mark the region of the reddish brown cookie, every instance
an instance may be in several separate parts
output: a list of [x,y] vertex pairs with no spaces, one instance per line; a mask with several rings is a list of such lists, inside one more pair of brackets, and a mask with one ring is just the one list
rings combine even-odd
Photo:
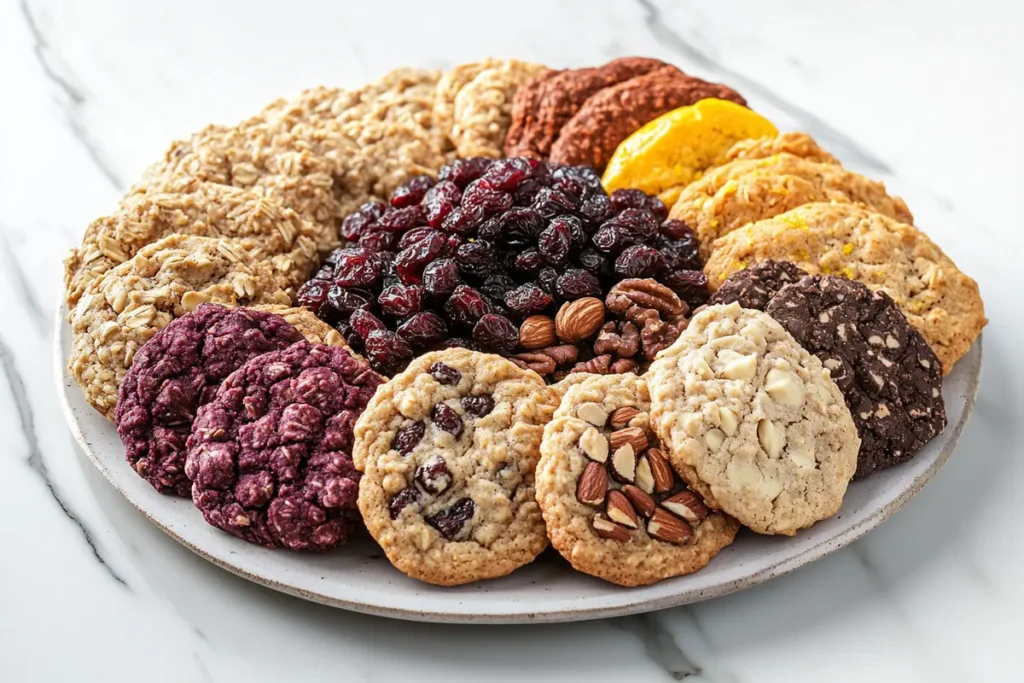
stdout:
[[604,168],[620,143],[636,130],[661,115],[683,106],[691,105],[702,99],[712,97],[731,101],[746,106],[745,98],[726,86],[709,82],[688,75],[673,66],[665,65],[649,73],[629,79],[594,93],[561,128],[557,139],[551,147],[550,160],[573,165],[588,164],[600,170]]
[[528,83],[517,91],[513,106],[513,123],[506,138],[505,147],[506,156],[526,156],[547,158],[562,127],[574,116],[591,96],[606,88],[665,66],[660,60],[640,57],[627,57],[613,60],[599,67],[561,71]]

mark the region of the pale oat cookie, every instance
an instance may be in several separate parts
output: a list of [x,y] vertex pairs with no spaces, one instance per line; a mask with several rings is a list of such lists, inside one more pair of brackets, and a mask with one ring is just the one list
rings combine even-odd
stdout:
[[498,158],[502,157],[504,140],[510,125],[512,103],[519,86],[534,77],[549,70],[542,65],[514,60],[502,60],[485,67],[458,91],[453,104],[453,121],[449,135],[460,157],[484,156]]
[[251,308],[268,312],[280,316],[299,331],[307,341],[312,343],[349,349],[350,354],[359,357],[348,346],[347,342],[337,330],[321,320],[313,313],[306,308],[276,304],[252,306]]
[[645,380],[634,375],[603,376],[587,375],[584,380],[569,387],[553,419],[545,428],[537,474],[537,495],[552,544],[576,569],[623,586],[646,585],[668,577],[691,573],[703,567],[723,548],[731,543],[740,525],[733,518],[710,512],[704,502],[684,485],[673,472],[649,426],[650,398]]
[[288,304],[289,296],[275,281],[272,268],[259,260],[240,240],[173,235],[143,248],[131,259],[113,268],[90,284],[77,303],[71,318],[73,338],[68,367],[91,405],[111,420],[116,405],[118,388],[132,362],[135,352],[167,323],[204,302],[220,303],[229,306],[255,304]]
[[790,535],[836,513],[856,468],[860,440],[845,400],[822,362],[807,352],[771,317],[735,304],[712,306],[695,316],[677,342],[660,354],[647,375],[652,399],[651,422],[677,472],[692,485],[702,488],[710,505],[731,515],[757,533]]
[[72,310],[89,283],[117,265],[130,259],[143,247],[171,234],[186,234],[209,237],[244,238],[274,270],[278,283],[291,294],[309,278],[318,262],[314,227],[291,210],[258,193],[230,186],[184,178],[178,178],[127,194],[114,214],[92,221],[87,229],[81,245],[65,261],[65,282],[68,310]]
[[519,368],[501,357],[456,348],[423,355],[379,389],[356,424],[353,460],[362,472],[358,504],[368,529],[396,568],[416,579],[440,585],[455,585],[504,575],[534,559],[548,545],[543,521],[534,493],[534,476],[543,428],[557,405],[558,397],[535,372]]
[[751,222],[769,218],[807,203],[829,201],[862,204],[871,209],[906,222],[912,222],[912,216],[902,200],[888,195],[883,184],[848,171],[837,165],[814,163],[784,152],[767,158],[738,160],[713,169],[683,190],[670,213],[670,217],[686,222],[695,232],[700,244],[701,256],[706,260],[715,239]]
[[773,137],[766,137],[749,139],[740,141],[733,145],[715,165],[719,165],[740,159],[753,159],[766,158],[781,153],[787,153],[814,162],[839,165],[840,163],[832,154],[821,148],[811,136],[802,132],[785,132]]
[[450,135],[455,118],[455,99],[461,89],[483,71],[499,65],[501,60],[489,58],[482,61],[460,64],[455,66],[443,74],[438,81],[436,88],[433,116],[434,125],[446,135]]
[[839,275],[862,282],[874,290],[884,291],[894,300],[910,323],[920,331],[943,364],[944,372],[948,374],[957,360],[967,352],[987,322],[977,283],[959,270],[949,257],[917,228],[849,204],[814,203],[806,205],[770,219],[749,225],[718,240],[705,266],[710,288],[715,291],[728,276],[752,264],[767,260],[789,260],[812,275]]

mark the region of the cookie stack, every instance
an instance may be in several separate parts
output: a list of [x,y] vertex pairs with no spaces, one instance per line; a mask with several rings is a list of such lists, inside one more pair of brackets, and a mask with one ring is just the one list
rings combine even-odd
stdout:
[[336,548],[362,523],[399,570],[425,581],[449,586],[504,575],[534,560],[549,543],[577,569],[620,585],[640,585],[696,571],[732,542],[741,525],[761,534],[790,535],[838,512],[850,481],[904,462],[946,426],[941,379],[971,346],[986,322],[978,287],[915,225],[909,208],[880,183],[851,172],[805,133],[781,133],[728,86],[709,83],[653,58],[627,57],[593,68],[559,70],[512,59],[487,59],[440,72],[403,68],[357,90],[316,87],[233,126],[213,125],[173,145],[110,215],[94,221],[66,263],[65,283],[73,341],[69,366],[91,405],[117,424],[129,465],[160,493],[190,497],[208,522],[251,543],[314,552]]

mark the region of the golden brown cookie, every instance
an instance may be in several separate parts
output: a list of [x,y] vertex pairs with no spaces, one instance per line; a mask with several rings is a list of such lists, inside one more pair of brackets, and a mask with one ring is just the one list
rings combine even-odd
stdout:
[[827,151],[821,148],[811,136],[802,132],[786,132],[773,137],[754,138],[741,141],[733,145],[717,163],[719,165],[740,159],[754,159],[765,158],[782,153],[787,153],[810,161],[839,165],[839,161]]
[[771,259],[790,261],[810,274],[839,275],[860,281],[872,288],[889,294],[909,320],[923,335],[942,362],[945,374],[967,352],[987,322],[977,283],[965,274],[920,230],[869,210],[846,203],[815,203],[805,205],[770,219],[754,223],[726,235],[715,242],[713,251],[705,266],[711,288],[716,290],[728,276],[752,264]]

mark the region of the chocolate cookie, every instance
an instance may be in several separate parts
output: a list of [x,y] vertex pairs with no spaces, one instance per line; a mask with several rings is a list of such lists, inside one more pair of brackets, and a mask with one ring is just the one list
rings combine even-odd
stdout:
[[213,398],[221,382],[250,359],[262,354],[284,348],[303,339],[298,330],[279,316],[260,311],[203,304],[194,311],[175,320],[162,329],[137,352],[132,366],[120,387],[115,417],[118,433],[125,447],[127,461],[140,476],[162,493],[188,496],[192,485],[185,473],[186,443],[198,408]]
[[591,96],[605,88],[647,73],[665,65],[661,60],[638,57],[628,57],[613,60],[599,67],[553,72],[548,76],[531,81],[517,91],[513,104],[513,121],[505,141],[505,156],[526,156],[547,158],[561,129],[580,109]]
[[805,277],[797,283],[784,286],[768,305],[766,312],[780,323],[802,346],[822,360],[846,399],[862,442],[858,457],[856,479],[907,460],[946,426],[946,415],[941,391],[942,365],[921,334],[910,324],[887,294],[873,291],[861,283],[837,277]]
[[300,342],[283,349],[255,357],[227,378],[212,401],[200,409],[187,444],[186,473],[193,482],[192,498],[208,523],[252,543],[271,548],[279,547],[305,551],[326,551],[344,542],[358,518],[356,503],[360,476],[352,463],[353,425],[382,381],[363,360],[355,358],[344,349]]
[[619,144],[635,131],[659,116],[680,107],[694,104],[701,99],[712,97],[731,101],[746,106],[746,100],[727,86],[711,83],[688,75],[673,66],[666,65],[644,74],[603,89],[591,96],[561,128],[557,140],[551,147],[550,159],[556,162],[577,165],[586,163],[601,171],[607,165]]
[[707,306],[737,302],[743,308],[764,311],[770,301],[778,291],[788,284],[795,283],[808,274],[790,262],[769,260],[754,265],[730,276],[708,300]]

